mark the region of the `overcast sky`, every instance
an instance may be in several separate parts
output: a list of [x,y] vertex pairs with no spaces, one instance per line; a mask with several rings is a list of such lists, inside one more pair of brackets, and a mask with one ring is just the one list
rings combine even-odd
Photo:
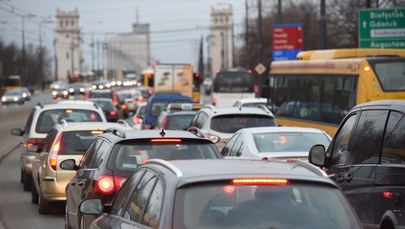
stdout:
[[[79,22],[83,39],[82,48],[85,68],[89,68],[91,64],[91,38],[93,33],[95,41],[104,39],[106,33],[123,33],[131,31],[131,25],[136,22],[137,11],[140,23],[150,23],[152,42],[152,57],[163,62],[197,62],[200,38],[209,35],[210,12],[212,7],[228,7],[232,4],[234,15],[234,34],[238,35],[243,31],[245,11],[245,0],[0,0],[0,37],[7,42],[15,41],[20,47],[22,43],[22,15],[32,14],[36,16],[25,20],[25,34],[26,44],[31,43],[39,46],[39,21],[46,17],[55,22],[56,9],[67,11],[78,9],[80,17]],[[53,52],[53,44],[55,23],[42,25],[42,42]],[[205,52],[208,45],[205,44]]]

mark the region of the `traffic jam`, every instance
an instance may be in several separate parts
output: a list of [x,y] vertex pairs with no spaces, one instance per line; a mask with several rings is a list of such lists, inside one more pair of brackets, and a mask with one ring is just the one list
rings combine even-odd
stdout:
[[[155,29],[140,21],[136,7],[136,23],[131,24],[131,32],[88,32],[88,15],[101,14],[90,7],[87,11],[57,9],[53,21],[23,11],[17,2],[0,1],[0,9],[13,17],[21,17],[23,42],[21,53],[6,62],[4,54],[20,49],[0,40],[0,94],[2,102],[0,108],[0,176],[0,229],[41,228],[90,229],[136,228],[179,229],[405,229],[405,58],[402,29],[390,25],[403,26],[405,10],[390,0],[375,4],[367,0],[353,8],[342,2],[334,6],[359,17],[350,26],[358,28],[355,44],[346,37],[333,38],[322,28],[332,21],[333,14],[325,22],[325,1],[321,0],[321,15],[314,19],[326,24],[319,27],[319,42],[327,35],[330,48],[314,46],[306,36],[312,36],[307,22],[293,8],[299,11],[318,7],[318,3],[286,1],[286,8],[281,8],[281,1],[272,4],[261,0],[245,0],[242,8],[233,7],[239,3],[216,2],[210,9],[210,27],[196,26],[196,30],[210,31],[193,42],[194,54],[198,53],[197,62],[177,61],[176,55],[160,59],[152,54],[151,44],[160,47],[153,36],[182,33],[195,29]],[[25,48],[25,23],[39,25],[39,49],[34,52],[31,44]],[[55,58],[47,52],[47,43],[42,49],[42,29],[53,23]],[[189,43],[177,38],[161,49],[177,48],[179,57],[182,50],[175,42]],[[279,23],[283,12],[286,19],[293,15],[299,22]],[[234,21],[246,9],[246,17],[243,26]],[[169,1],[161,4],[168,9],[180,4]],[[327,25],[343,34],[349,33],[334,24]],[[150,7],[157,4],[140,2],[141,6]],[[96,23],[107,26],[107,19]],[[261,37],[272,40],[268,45]],[[392,35],[392,40],[382,40]],[[87,22],[79,25],[79,19]]]

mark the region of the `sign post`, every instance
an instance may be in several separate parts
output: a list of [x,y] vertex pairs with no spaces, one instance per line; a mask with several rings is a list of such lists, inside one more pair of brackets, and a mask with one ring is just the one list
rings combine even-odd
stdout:
[[405,49],[405,9],[363,9],[359,11],[358,23],[359,44],[359,48],[378,48],[401,49]]
[[272,39],[273,61],[282,60],[292,60],[296,59],[296,55],[303,49],[303,44],[302,40],[303,32],[303,27],[302,23],[277,23],[272,25]]

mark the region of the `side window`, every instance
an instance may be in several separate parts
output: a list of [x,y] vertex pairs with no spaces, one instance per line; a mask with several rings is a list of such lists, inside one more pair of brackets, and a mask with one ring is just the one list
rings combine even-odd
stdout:
[[147,208],[143,217],[142,224],[146,225],[152,228],[158,228],[160,219],[163,202],[164,192],[163,184],[162,184],[161,180],[158,180],[153,190],[148,203]]
[[240,155],[238,153],[240,149],[243,144],[243,139],[242,134],[240,134],[235,141],[235,143],[233,145],[229,154],[231,156],[235,156],[239,157]]
[[339,131],[335,136],[334,142],[331,151],[331,165],[346,165],[350,163],[351,161],[351,155],[349,151],[349,143],[350,139],[355,123],[357,117],[357,113],[348,118],[343,125]]
[[140,222],[142,218],[142,213],[145,209],[150,195],[154,185],[157,179],[151,172],[146,172],[145,174],[138,185],[133,192],[134,193],[130,200],[125,212],[124,217],[125,218],[135,222]]
[[229,156],[230,151],[233,145],[240,134],[236,134],[232,136],[228,141],[224,147],[221,152],[222,156]]
[[391,112],[388,122],[385,135],[381,159],[382,164],[390,163],[399,164],[404,164],[405,162],[405,116],[398,112]]
[[58,131],[54,129],[52,129],[48,134],[44,141],[44,144],[42,148],[42,151],[49,152],[50,152],[52,145],[57,135]]
[[108,142],[104,141],[103,140],[101,146],[97,149],[93,155],[93,157],[89,165],[89,168],[98,168],[103,160],[105,155],[109,149],[110,145]]
[[384,130],[386,122],[388,115],[388,110],[369,110],[361,112],[361,114],[355,132],[352,138],[355,140],[351,143],[352,147],[352,151],[353,159],[352,164],[361,164],[378,163],[380,155],[381,146],[383,139]]
[[142,170],[137,172],[128,180],[127,180],[121,189],[123,191],[118,192],[118,193],[112,205],[111,212],[111,214],[117,215],[121,216],[126,207],[128,201],[131,196],[132,195],[128,195],[128,193],[132,193],[132,189],[135,188],[145,172],[145,170]]

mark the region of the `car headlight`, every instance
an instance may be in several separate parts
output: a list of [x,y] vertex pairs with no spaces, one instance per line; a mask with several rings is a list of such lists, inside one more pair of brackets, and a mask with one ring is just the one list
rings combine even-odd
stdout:
[[74,91],[73,87],[72,89],[71,87],[69,90],[70,93],[73,93]]
[[80,90],[80,92],[84,93],[85,91],[85,89],[83,88],[78,89]]
[[97,86],[96,85],[92,85],[92,89],[97,89]]
[[63,95],[67,95],[69,93],[67,91],[63,91]]
[[23,93],[23,97],[26,98],[27,97],[27,93]]
[[14,101],[18,101],[20,99],[18,97],[14,97]]
[[3,96],[2,99],[3,102],[7,100],[7,98]]

